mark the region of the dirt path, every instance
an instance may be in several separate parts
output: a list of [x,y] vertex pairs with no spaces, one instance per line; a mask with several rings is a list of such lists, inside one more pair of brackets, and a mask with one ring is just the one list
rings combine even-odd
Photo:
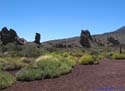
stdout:
[[60,78],[50,79],[42,80],[38,81],[26,82],[18,82],[14,85],[13,86],[6,89],[3,91],[125,91],[125,60],[119,61],[121,60],[115,61],[116,60],[103,59],[105,60],[101,61],[100,65],[77,65],[72,72],[64,76],[58,77]]

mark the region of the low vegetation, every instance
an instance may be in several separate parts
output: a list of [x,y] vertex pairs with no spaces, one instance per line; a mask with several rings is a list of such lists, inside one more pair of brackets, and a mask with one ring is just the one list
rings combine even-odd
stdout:
[[80,58],[79,63],[84,65],[93,64],[99,64],[99,61],[105,57],[101,54],[99,55],[98,55],[84,54],[86,55],[84,55]]
[[125,59],[125,54],[123,53],[112,53],[111,57],[114,59]]
[[55,53],[48,53],[37,58],[32,57],[34,58],[28,57],[30,58],[24,57],[1,57],[0,60],[0,69],[3,70],[15,70],[20,69],[16,74],[16,79],[19,81],[30,81],[44,79],[49,78],[53,78],[58,77],[62,75],[66,74],[72,71],[73,67],[78,63],[83,64],[99,64],[99,59],[100,61],[103,57],[103,55],[96,55],[80,53],[79,56],[75,54],[77,56],[73,56],[74,54],[70,52],[59,53],[53,52]]
[[44,55],[46,56],[42,56],[36,59],[33,65],[31,65],[20,70],[16,75],[17,80],[24,81],[29,81],[41,79],[47,78],[51,78],[58,77],[71,71],[73,67],[76,63],[76,62],[73,58],[69,57],[64,58],[58,55],[52,56],[54,55]]
[[84,55],[80,58],[79,63],[82,64],[93,64],[94,60],[93,56],[88,54],[87,54],[85,55]]
[[16,74],[17,78],[17,80],[26,81],[38,80],[41,79],[42,75],[42,71],[40,69],[36,69],[31,67],[28,67],[24,68],[21,70]]
[[1,57],[0,60],[0,69],[3,70],[15,70],[20,69],[30,64],[30,62],[31,64],[34,59],[35,58],[33,58],[19,57]]
[[8,73],[2,72],[0,70],[0,89],[3,89],[8,87],[9,86],[10,86],[16,82],[16,80],[13,76]]

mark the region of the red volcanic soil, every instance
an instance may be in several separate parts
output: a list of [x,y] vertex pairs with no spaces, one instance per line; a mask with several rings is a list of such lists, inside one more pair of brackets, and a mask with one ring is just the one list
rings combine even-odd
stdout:
[[116,60],[104,59],[104,61],[103,59],[99,65],[76,65],[76,66],[71,73],[68,74],[60,77],[59,78],[49,79],[42,80],[36,81],[26,82],[22,82],[16,81],[18,82],[14,85],[2,91],[125,91],[125,60]]

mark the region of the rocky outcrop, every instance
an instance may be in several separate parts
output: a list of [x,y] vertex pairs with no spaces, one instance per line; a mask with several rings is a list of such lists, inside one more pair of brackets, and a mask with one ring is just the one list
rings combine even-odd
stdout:
[[15,30],[11,29],[9,30],[5,27],[1,29],[3,30],[0,31],[0,35],[2,43],[5,45],[11,42],[15,42],[15,38],[17,37],[17,32],[16,34]]
[[2,44],[6,45],[6,44],[15,42],[19,44],[23,44],[22,45],[26,44],[26,40],[22,39],[24,38],[19,38],[15,30],[11,29],[9,29],[9,30],[5,27],[4,26],[0,32],[0,37]]
[[35,37],[35,41],[34,42],[38,44],[40,44],[40,40],[41,36],[40,33],[36,33]]
[[89,41],[92,41],[93,40],[91,35],[89,31],[87,30],[81,30],[80,40],[80,44],[84,47],[90,48],[91,46]]

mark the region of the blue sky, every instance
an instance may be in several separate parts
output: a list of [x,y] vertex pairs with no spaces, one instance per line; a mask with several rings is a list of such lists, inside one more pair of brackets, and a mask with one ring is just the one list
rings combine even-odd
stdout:
[[41,33],[41,41],[45,41],[49,40],[65,38],[71,37],[78,36],[80,35],[81,29],[86,29],[90,30],[91,34],[98,34],[112,31],[120,27],[125,25],[125,0],[0,0],[0,29],[5,26],[9,28],[12,28],[16,30],[19,36],[24,38],[29,41],[33,41],[34,39],[35,33],[37,32]]

